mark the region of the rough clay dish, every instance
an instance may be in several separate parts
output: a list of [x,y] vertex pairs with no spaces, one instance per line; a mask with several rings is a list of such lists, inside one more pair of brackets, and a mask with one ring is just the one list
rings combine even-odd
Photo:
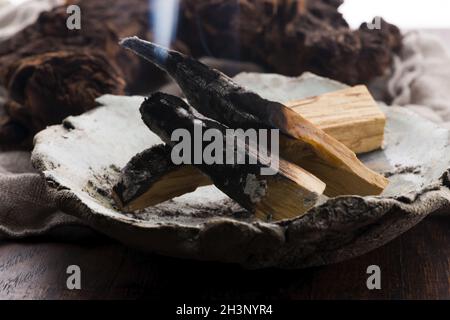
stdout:
[[[450,159],[449,132],[404,109],[396,107],[382,107],[388,118],[384,149],[360,157],[371,168],[389,177],[390,184],[381,197],[345,196],[323,200],[302,217],[275,223],[265,223],[255,220],[235,203],[214,187],[203,187],[192,193],[171,200],[137,214],[126,214],[116,210],[108,192],[117,178],[120,170],[133,155],[145,149],[159,138],[148,130],[141,120],[138,109],[143,97],[121,97],[108,95],[97,99],[104,106],[77,117],[70,117],[61,125],[50,127],[36,136],[32,160],[35,167],[42,171],[61,210],[83,219],[95,229],[136,248],[165,255],[187,258],[237,263],[249,268],[277,267],[286,268],[301,268],[333,263],[361,255],[386,243],[412,227],[431,213],[447,209],[450,204],[449,175]],[[277,75],[240,74],[235,79],[269,99],[281,101],[298,99],[344,88],[342,84],[308,74],[298,78],[289,78]]]

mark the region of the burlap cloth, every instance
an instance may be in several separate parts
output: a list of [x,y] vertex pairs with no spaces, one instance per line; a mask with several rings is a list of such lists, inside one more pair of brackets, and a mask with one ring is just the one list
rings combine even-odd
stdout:
[[[395,61],[393,73],[388,80],[379,82],[387,85],[382,85],[381,90],[385,96],[390,96],[393,105],[404,106],[445,127],[450,128],[450,57],[444,45],[435,36],[417,32],[412,32],[405,35],[403,52]],[[30,165],[30,153],[13,151],[11,152],[0,152],[0,239],[14,239],[48,234],[67,226],[83,226],[83,222],[76,218],[56,210],[53,199],[47,191],[45,181]]]

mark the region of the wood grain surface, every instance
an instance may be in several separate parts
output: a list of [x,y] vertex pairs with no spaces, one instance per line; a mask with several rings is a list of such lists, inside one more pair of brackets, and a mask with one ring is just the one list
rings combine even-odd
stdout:
[[[157,298],[250,299],[399,299],[450,299],[450,276],[449,271],[450,249],[450,219],[446,217],[431,217],[387,245],[363,256],[339,264],[303,270],[244,270],[237,266],[183,260],[139,253],[100,236],[91,236],[78,243],[60,243],[42,239],[19,243],[1,243],[0,248],[0,299],[116,299]],[[81,268],[81,290],[67,290],[67,266],[76,264]],[[376,264],[381,268],[381,290],[367,290],[367,266]]]

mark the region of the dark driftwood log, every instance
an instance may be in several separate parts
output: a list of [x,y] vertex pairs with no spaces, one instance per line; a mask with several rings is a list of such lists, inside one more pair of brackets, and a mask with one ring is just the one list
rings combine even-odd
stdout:
[[152,79],[156,85],[162,83],[163,74],[154,67],[142,64],[139,58],[121,50],[117,43],[120,38],[127,35],[139,34],[143,37],[151,38],[148,15],[148,1],[136,0],[89,1],[85,0],[69,0],[66,4],[76,4],[80,6],[82,14],[81,30],[69,30],[66,26],[67,17],[66,6],[62,6],[41,14],[36,22],[0,45],[0,84],[8,89],[9,99],[6,105],[6,114],[1,117],[0,144],[24,144],[29,147],[33,134],[51,124],[56,124],[69,115],[76,115],[95,107],[95,98],[108,93],[120,95],[125,93],[125,89],[129,92],[137,92],[144,85],[148,90]]
[[47,125],[59,123],[69,115],[77,115],[96,107],[95,98],[104,93],[123,93],[125,84],[119,70],[109,63],[103,55],[66,51],[39,55],[20,60],[9,83],[10,99],[5,105],[5,110],[10,119],[10,125],[17,126],[16,130],[0,133],[0,144],[19,144],[25,137],[32,138],[26,133],[33,133],[44,129]]
[[[209,177],[216,186],[243,207],[252,212],[258,217],[265,220],[270,219],[276,220],[295,217],[304,213],[315,204],[319,196],[325,190],[325,184],[314,176],[297,166],[283,160],[279,158],[279,171],[273,175],[261,175],[261,169],[265,167],[259,160],[260,153],[248,143],[245,149],[246,164],[212,164],[208,165],[204,163],[195,164],[192,158],[192,163]],[[227,127],[214,121],[194,115],[191,108],[180,98],[160,93],[156,93],[145,100],[140,109],[145,124],[154,132],[159,135],[164,142],[173,147],[176,143],[171,140],[172,133],[179,128],[186,129],[194,138],[195,126],[201,126],[204,131],[211,129],[218,130],[222,133],[224,146],[230,142],[225,138]],[[234,158],[237,159],[237,153],[244,150],[239,151],[233,141]],[[250,164],[250,158],[257,159],[256,164]],[[223,159],[229,156],[224,149]],[[194,148],[190,155],[194,155]]]
[[180,27],[179,39],[188,44],[194,56],[209,55],[228,58],[236,58],[256,62],[277,73],[296,76],[305,71],[309,71],[350,84],[365,83],[376,76],[382,75],[390,65],[394,54],[401,47],[401,35],[398,28],[382,20],[380,30],[368,30],[364,23],[357,31],[351,30],[338,9],[344,0],[196,0],[182,1],[182,18]]
[[122,40],[122,45],[148,60],[167,72],[179,85],[191,105],[204,115],[226,125],[231,128],[276,128],[281,130],[280,143],[280,153],[283,158],[300,166],[326,182],[327,186],[326,194],[332,196],[347,194],[366,195],[380,194],[387,185],[388,180],[364,166],[350,149],[298,114],[280,103],[267,100],[235,83],[228,77],[216,70],[210,68],[196,60],[179,53],[133,37]]
[[[120,50],[117,42],[120,38],[130,35],[139,35],[146,38],[153,38],[150,30],[148,1],[140,0],[120,0],[100,1],[78,0],[67,0],[67,5],[75,4],[80,6],[82,14],[82,24],[80,30],[69,30],[66,26],[68,15],[66,11],[67,6],[58,7],[48,12],[43,12],[35,23],[29,26],[10,39],[2,43],[0,47],[0,81],[7,87],[21,59],[37,56],[41,54],[59,52],[87,52],[105,56],[109,63],[118,67],[123,75],[129,91],[136,91],[137,87],[142,86],[140,75],[147,73],[145,79],[157,78],[158,73],[155,68],[143,65],[138,58]],[[156,71],[153,75],[151,71]]]

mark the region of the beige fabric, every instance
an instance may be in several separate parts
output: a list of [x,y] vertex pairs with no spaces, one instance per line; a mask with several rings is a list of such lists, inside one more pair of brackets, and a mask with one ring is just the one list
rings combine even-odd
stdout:
[[[450,128],[450,65],[450,59],[443,45],[434,37],[426,34],[410,33],[404,39],[405,46],[401,55],[395,62],[394,74],[388,84],[388,89],[393,98],[394,104],[402,105],[415,111],[427,118]],[[46,190],[45,181],[30,167],[29,153],[23,152],[5,152],[0,154],[0,238],[19,238],[28,236],[45,234],[50,230],[58,227],[77,224],[82,225],[82,222],[73,217],[57,211],[55,203]]]
[[57,211],[53,200],[47,192],[45,182],[40,175],[33,170],[30,163],[30,154],[27,152],[18,152],[17,151],[0,153],[0,238],[18,238],[46,233],[57,226],[65,225],[82,224],[77,219]]
[[392,105],[398,105],[407,107],[424,117],[444,127],[450,128],[450,56],[446,46],[441,41],[437,36],[419,32],[410,32],[404,39],[404,47],[400,57],[395,58],[394,73],[388,84],[388,90],[391,97],[393,97]]

